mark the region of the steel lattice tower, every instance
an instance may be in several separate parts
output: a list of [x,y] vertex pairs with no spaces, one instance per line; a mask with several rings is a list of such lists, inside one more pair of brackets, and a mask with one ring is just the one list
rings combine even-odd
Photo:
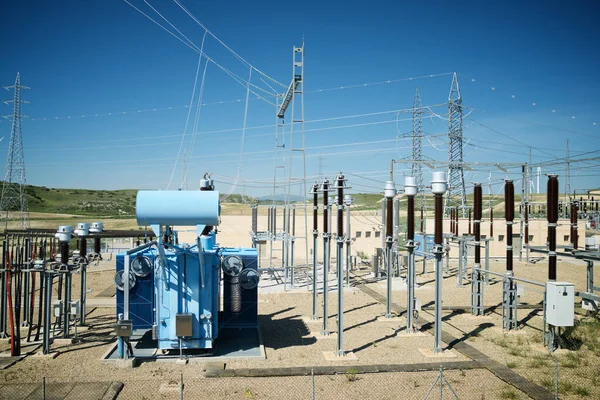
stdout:
[[412,160],[417,162],[412,163],[411,174],[412,177],[416,178],[416,183],[419,189],[419,208],[424,209],[425,207],[425,200],[423,186],[422,163],[422,140],[423,136],[422,117],[422,113],[423,113],[419,87],[416,88],[413,109],[413,143],[412,141],[413,149]]
[[458,206],[462,209],[463,217],[466,217],[466,197],[463,167],[463,139],[462,118],[463,114],[462,107],[462,100],[458,83],[457,74],[454,73],[448,100],[449,126],[449,159],[448,188],[444,213],[449,214],[450,208]]
[[13,103],[13,114],[5,116],[5,118],[12,118],[12,127],[9,146],[8,149],[6,171],[0,199],[0,210],[4,212],[4,228],[8,229],[9,211],[18,211],[19,228],[24,229],[29,228],[29,217],[28,206],[25,188],[26,188],[26,175],[23,151],[22,141],[21,118],[21,104],[28,102],[21,100],[21,89],[30,89],[20,84],[20,75],[18,72],[14,85],[5,87],[6,90],[14,89],[14,100],[5,101],[6,104]]

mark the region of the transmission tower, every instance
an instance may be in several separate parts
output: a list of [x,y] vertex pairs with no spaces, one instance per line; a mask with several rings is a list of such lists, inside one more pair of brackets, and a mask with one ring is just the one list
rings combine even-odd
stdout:
[[466,197],[463,167],[463,148],[462,109],[462,101],[456,73],[454,73],[448,100],[449,126],[449,159],[448,190],[446,195],[445,214],[449,214],[450,208],[458,206],[462,209],[463,217],[466,217]]
[[425,193],[423,189],[422,160],[422,140],[423,136],[422,121],[422,113],[423,113],[419,87],[416,88],[413,109],[413,154],[412,156],[413,160],[418,162],[413,163],[411,169],[411,176],[416,178],[416,182],[419,189],[419,209],[425,209]]
[[12,118],[12,127],[7,156],[7,163],[5,176],[0,199],[0,210],[4,212],[4,228],[8,229],[9,211],[18,211],[18,228],[25,229],[29,228],[29,216],[26,192],[26,175],[23,151],[22,141],[21,118],[21,104],[28,102],[21,100],[21,89],[29,89],[29,87],[21,85],[20,80],[20,75],[18,72],[16,78],[14,85],[5,87],[6,90],[14,89],[14,100],[5,101],[6,104],[13,103],[13,113],[4,117],[7,118]]

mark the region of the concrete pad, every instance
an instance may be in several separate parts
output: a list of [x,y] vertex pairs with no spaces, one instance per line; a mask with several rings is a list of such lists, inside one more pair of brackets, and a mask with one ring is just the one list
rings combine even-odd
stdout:
[[320,332],[311,332],[311,336],[318,340],[321,339],[333,339],[337,338],[337,333],[335,332],[330,331],[328,335],[321,335],[323,334],[319,331]]
[[336,355],[334,351],[324,351],[322,352],[326,361],[357,361],[358,357],[352,352],[346,352],[344,356],[340,356]]
[[208,362],[204,364],[204,371],[220,371],[225,369],[225,363],[221,362]]
[[176,364],[179,365],[187,365],[189,361],[187,358],[179,358],[176,360]]
[[414,338],[421,337],[430,336],[430,335],[424,332],[419,331],[413,332],[402,331],[397,334],[398,337],[405,338]]
[[463,313],[462,318],[473,321],[488,321],[492,320],[492,317],[487,315],[483,315],[477,316],[470,314],[464,314]]
[[133,358],[125,359],[117,359],[116,362],[117,367],[123,369],[135,368],[137,365],[137,360],[134,356]]
[[312,324],[321,323],[322,325],[322,318],[312,319],[312,317],[310,317],[304,316],[306,317],[302,317],[302,321],[306,323],[307,324]]
[[56,338],[52,340],[52,344],[59,346],[63,346],[70,345],[74,343],[75,343],[75,339],[71,338]]
[[51,359],[57,358],[60,353],[61,352],[49,352],[48,354],[44,354],[42,353],[44,352],[40,351],[31,356],[32,358]]
[[429,348],[425,349],[421,349],[420,347],[419,351],[424,357],[429,358],[455,358],[458,356],[449,350],[444,350],[440,353],[434,353],[432,349]]
[[377,316],[377,322],[392,323],[401,323],[405,324],[406,323],[406,319],[403,317],[394,316],[392,317],[379,316],[378,318]]
[[[405,291],[407,290],[407,286],[406,281],[402,278],[392,278],[392,291]],[[383,288],[387,288],[387,280],[383,280],[385,281],[379,282],[378,287]]]

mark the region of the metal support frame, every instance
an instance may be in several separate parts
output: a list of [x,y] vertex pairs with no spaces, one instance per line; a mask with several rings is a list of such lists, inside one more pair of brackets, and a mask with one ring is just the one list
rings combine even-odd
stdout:
[[329,220],[330,206],[328,199],[329,186],[329,182],[326,178],[322,183],[321,190],[323,193],[323,235],[322,233],[323,241],[323,328],[321,334],[327,337],[330,333],[328,327],[328,278],[330,263],[330,237],[329,228],[330,224]]
[[517,328],[517,308],[518,304],[517,289],[517,283],[513,280],[514,276],[512,271],[507,271],[504,277],[503,282],[502,314],[502,325],[504,330],[513,330]]
[[345,180],[341,172],[337,177],[336,181],[337,195],[337,216],[336,220],[337,224],[337,279],[338,301],[337,319],[338,319],[337,345],[336,354],[338,357],[342,357],[346,355],[343,345],[344,321],[344,276],[343,269],[344,265],[343,261],[344,257],[343,249],[345,238],[343,227],[344,197],[343,193]]

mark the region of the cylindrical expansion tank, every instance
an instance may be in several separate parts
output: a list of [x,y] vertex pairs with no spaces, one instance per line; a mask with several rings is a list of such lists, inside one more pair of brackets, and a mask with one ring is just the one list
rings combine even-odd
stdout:
[[219,213],[220,209],[219,202],[219,192],[215,191],[139,191],[137,195],[136,204],[136,217],[139,226],[146,226],[155,224],[172,226],[177,225],[183,226],[206,225],[214,226],[218,225]]

